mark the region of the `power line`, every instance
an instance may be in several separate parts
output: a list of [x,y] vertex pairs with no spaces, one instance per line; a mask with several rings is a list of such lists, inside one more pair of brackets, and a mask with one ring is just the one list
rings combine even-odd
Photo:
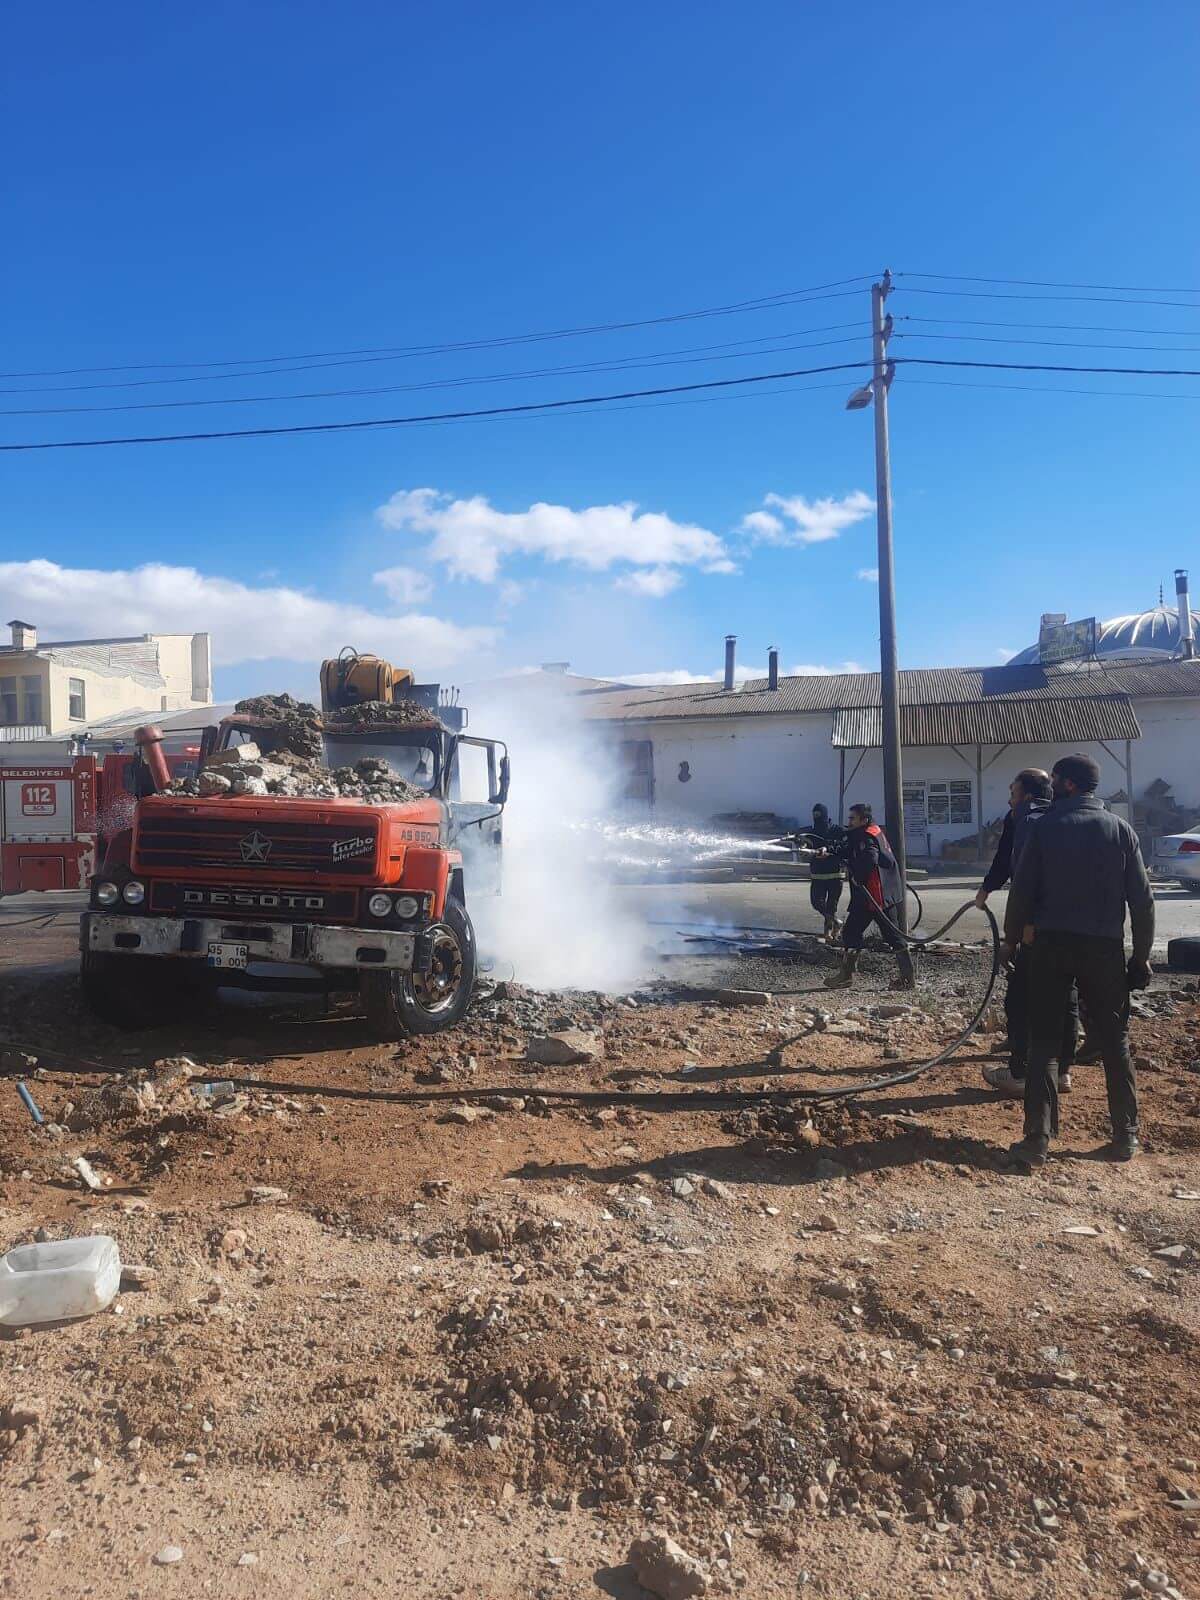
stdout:
[[900,271],[894,274],[895,277],[916,277],[944,281],[1010,285],[1030,287],[1059,288],[1130,293],[1173,293],[1200,295],[1200,288],[1168,288],[1145,286],[1079,283],[1001,278]]
[[997,384],[977,381],[910,377],[906,379],[906,388],[911,385],[963,387],[1004,392],[1019,392],[1039,394],[1065,394],[1104,397],[1175,400],[1180,399],[1200,400],[1200,392],[1147,391],[1127,389],[1092,389],[1050,385]]
[[896,286],[898,292],[951,297],[1035,301],[1073,301],[1085,303],[1112,303],[1124,305],[1139,305],[1162,306],[1200,310],[1200,302],[1149,299],[1141,298],[1122,298],[1100,295],[1049,294],[1003,293],[992,291],[949,290],[905,284]]
[[964,368],[981,368],[999,370],[1089,373],[1108,375],[1200,377],[1200,369],[1166,369],[1048,364],[992,362],[957,358],[900,357],[895,360],[895,365],[921,365]]
[[317,361],[345,357],[407,358],[560,339],[778,308],[805,301],[799,297],[836,298],[844,296],[820,292],[871,281],[871,273],[824,284],[698,310],[668,314],[652,318],[593,324],[538,332],[428,345],[367,348],[248,358],[230,358],[200,362],[162,361],[124,365],[0,373],[0,379],[80,375],[161,369],[191,370],[300,361]]
[[991,342],[1014,345],[1060,348],[1103,349],[1138,351],[1172,351],[1182,353],[1200,353],[1200,345],[1182,346],[1172,345],[1116,344],[1097,343],[1093,341],[1046,340],[972,334],[942,334],[917,331],[907,333],[897,328],[893,335],[894,339],[913,338],[967,342]]
[[429,414],[414,416],[228,430],[186,434],[61,441],[42,441],[0,444],[0,452],[67,449],[122,445],[204,441],[233,438],[343,432],[482,417],[496,417],[556,410],[577,406],[591,406],[610,402],[745,385],[837,371],[860,370],[871,365],[870,361],[858,361],[811,368],[640,390],[539,402],[531,402],[467,411]]
[[913,322],[950,326],[1032,329],[1042,331],[1080,331],[1110,333],[1139,334],[1150,336],[1196,337],[1197,329],[1159,329],[1106,325],[1053,324],[948,318],[923,317],[905,313],[897,321]]
[[[194,442],[235,438],[345,432],[475,418],[498,417],[595,406],[613,402],[735,387],[827,373],[857,370],[873,365],[869,360],[730,378],[705,380],[696,383],[471,410],[400,417],[225,430],[185,434],[57,441],[36,441],[0,444],[0,452],[20,452],[180,442]],[[1200,369],[1149,369],[992,362],[901,356],[892,364],[998,370],[1200,377]]]
[[[743,360],[767,354],[857,342],[870,336],[865,329],[847,338],[737,350],[731,353],[686,354],[667,351],[647,353],[644,359],[609,361],[486,374],[400,385],[273,394],[125,403],[110,405],[0,409],[0,416],[86,414],[242,404],[332,398],[355,398],[460,387],[551,376],[640,370],[724,360]],[[690,348],[710,352],[729,352],[729,345]],[[740,345],[749,341],[733,341]]]
[[[184,377],[152,378],[99,383],[0,390],[0,394],[31,395],[133,389],[197,383],[223,383],[258,376],[275,377],[348,366],[359,366],[408,359],[407,354],[354,357],[350,359],[312,362],[291,367],[263,368],[237,373],[227,372],[200,374]],[[786,334],[773,334],[745,341],[733,341],[729,344],[762,343],[766,339],[790,336]],[[862,326],[856,322],[828,326],[832,328]],[[821,328],[794,331],[798,333],[825,331]],[[570,371],[572,367],[565,367],[546,371]],[[579,364],[579,370],[589,370],[589,364]],[[821,296],[817,299],[832,298],[837,296]],[[595,363],[599,367],[605,363]]]

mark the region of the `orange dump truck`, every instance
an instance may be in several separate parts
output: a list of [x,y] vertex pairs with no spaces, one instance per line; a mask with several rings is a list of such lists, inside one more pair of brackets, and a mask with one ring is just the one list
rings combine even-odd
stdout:
[[204,793],[237,753],[254,744],[269,763],[273,726],[251,715],[233,715],[205,735],[197,795],[163,792],[170,777],[153,729],[138,730],[143,762],[142,791],[131,826],[113,835],[91,885],[90,907],[81,920],[82,985],[91,1010],[109,1022],[128,1028],[160,1024],[221,987],[358,992],[378,1038],[435,1032],[457,1024],[469,1003],[476,970],[476,946],[467,897],[498,891],[502,812],[509,788],[509,759],[501,742],[466,737],[462,708],[438,705],[438,686],[405,684],[406,704],[427,703],[428,719],[373,721],[369,704],[345,727],[327,717],[319,726],[324,769],[367,768],[378,780],[365,793],[400,791],[404,799],[347,798],[335,792],[314,796],[266,792],[260,779],[242,793]]

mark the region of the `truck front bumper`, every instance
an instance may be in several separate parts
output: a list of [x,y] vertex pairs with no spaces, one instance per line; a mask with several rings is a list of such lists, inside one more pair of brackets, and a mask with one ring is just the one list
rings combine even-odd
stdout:
[[243,924],[205,918],[177,918],[85,912],[81,920],[81,948],[85,951],[194,959],[207,964],[210,944],[245,944],[249,960],[321,968],[411,971],[416,963],[417,936],[407,932],[309,924],[256,922]]

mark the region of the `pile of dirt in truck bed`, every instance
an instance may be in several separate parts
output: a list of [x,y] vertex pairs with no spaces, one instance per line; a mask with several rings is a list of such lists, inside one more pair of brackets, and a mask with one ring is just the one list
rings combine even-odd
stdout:
[[198,778],[175,780],[165,792],[184,797],[279,795],[306,798],[346,798],[376,803],[406,802],[422,798],[426,792],[393,774],[384,759],[369,756],[349,765],[330,768],[323,763],[325,726],[348,733],[382,725],[442,727],[435,714],[414,702],[368,702],[336,712],[324,721],[316,706],[285,694],[250,697],[236,703],[235,713],[264,724],[260,741],[213,753]]
[[431,727],[441,729],[443,725],[434,711],[414,701],[406,700],[394,703],[371,701],[348,706],[333,712],[325,718],[325,725],[333,730],[344,731],[376,727],[382,725],[394,727]]
[[315,705],[297,700],[287,693],[276,695],[264,695],[247,698],[235,703],[235,713],[272,723],[269,741],[272,752],[289,751],[295,755],[320,761],[323,751],[321,714]]
[[267,796],[272,795],[306,798],[348,798],[370,803],[400,803],[427,797],[423,790],[394,775],[382,758],[366,757],[351,765],[331,769],[316,761],[284,751],[266,757],[255,744],[245,744],[210,756],[200,777],[174,781],[165,793],[182,797]]

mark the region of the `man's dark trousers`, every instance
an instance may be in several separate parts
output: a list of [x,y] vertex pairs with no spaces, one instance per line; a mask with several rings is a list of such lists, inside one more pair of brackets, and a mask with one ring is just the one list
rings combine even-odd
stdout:
[[[1005,1009],[1009,1055],[1009,1069],[1015,1079],[1025,1078],[1029,1054],[1030,1024],[1030,965],[1031,947],[1023,945],[1016,949],[1005,992]],[[1058,1058],[1059,1071],[1068,1070],[1074,1062],[1077,1047],[1079,1011],[1076,992],[1073,987],[1068,998]]]
[[1025,1137],[1045,1142],[1058,1133],[1058,1053],[1061,1046],[1071,986],[1076,983],[1089,1020],[1089,1036],[1100,1046],[1105,1072],[1110,1116],[1114,1138],[1138,1130],[1137,1086],[1128,1045],[1129,989],[1123,941],[1096,936],[1040,930],[1029,948],[1029,993],[1030,1049],[1025,1088]]
[[826,919],[833,919],[836,915],[842,889],[842,882],[840,878],[823,878],[813,877],[810,886],[810,901],[816,913]]
[[907,953],[907,944],[893,925],[898,909],[894,907],[887,908],[882,915],[872,899],[864,890],[852,891],[851,902],[842,931],[842,945],[847,950],[861,950],[865,933],[869,925],[874,922],[886,944],[895,951]]

